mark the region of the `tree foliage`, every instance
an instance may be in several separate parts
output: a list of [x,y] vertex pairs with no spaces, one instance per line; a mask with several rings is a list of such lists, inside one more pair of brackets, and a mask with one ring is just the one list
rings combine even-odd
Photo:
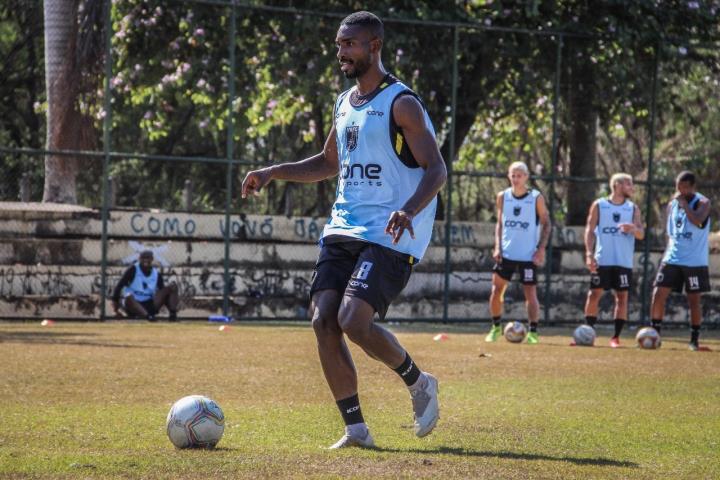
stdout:
[[[554,101],[558,103],[557,175],[573,175],[585,168],[601,177],[622,169],[642,180],[647,174],[652,78],[656,56],[659,61],[656,173],[667,178],[683,165],[697,169],[704,178],[719,180],[712,163],[717,161],[718,77],[718,49],[702,47],[718,41],[718,2],[636,2],[534,1],[442,1],[300,2],[263,2],[263,4],[301,9],[294,13],[238,7],[234,45],[237,64],[233,75],[236,97],[232,105],[234,157],[250,162],[267,163],[296,160],[320,150],[330,126],[334,96],[351,85],[338,72],[333,38],[342,15],[359,8],[370,9],[386,20],[385,66],[420,93],[436,126],[445,160],[455,157],[455,170],[474,172],[503,172],[510,161],[525,160],[536,174],[551,175]],[[230,19],[228,7],[172,1],[117,0],[113,2],[112,150],[157,154],[225,158],[227,154]],[[119,185],[118,203],[127,206],[179,208],[182,184],[192,178],[198,209],[223,209],[227,166],[220,164],[151,161],[131,158],[112,161],[111,170]],[[232,206],[237,209],[317,215],[326,214],[335,189],[330,185],[276,185],[258,202]],[[459,219],[486,219],[492,216],[492,196],[488,191],[503,187],[504,181],[456,175],[453,204]],[[41,100],[32,108],[18,101],[11,108],[5,101],[1,139],[4,144],[34,146],[28,140],[42,124],[31,125]],[[440,24],[424,25],[396,22],[400,18],[465,24],[458,31],[458,94],[454,152],[450,152],[453,28]],[[584,182],[574,194],[563,181],[556,186],[557,204],[571,207],[569,218],[586,209],[585,201],[601,192]],[[17,33],[0,37],[0,49],[11,49],[16,37],[26,31],[17,11],[2,11],[0,27]],[[598,138],[592,145],[596,160],[573,154],[588,134],[573,135],[580,125]],[[563,39],[558,99],[555,95],[558,31],[569,32]],[[102,91],[95,96],[96,128],[100,132]],[[235,191],[247,166],[233,169]],[[99,178],[98,162],[86,168],[86,174]],[[28,76],[38,82],[38,60]],[[31,52],[26,39],[21,48],[25,59]],[[9,95],[7,85],[0,85],[4,98]],[[328,12],[331,16],[309,13],[314,10]]]

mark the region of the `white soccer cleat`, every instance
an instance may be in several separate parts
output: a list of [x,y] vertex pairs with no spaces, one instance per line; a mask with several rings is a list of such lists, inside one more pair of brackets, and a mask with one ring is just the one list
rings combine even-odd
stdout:
[[428,382],[425,387],[411,392],[414,415],[414,429],[416,437],[423,437],[431,433],[437,423],[439,416],[438,391],[439,391],[437,378],[427,373],[423,373]]
[[368,429],[364,437],[356,434],[351,434],[346,428],[346,432],[341,439],[327,449],[338,449],[351,447],[370,448],[374,448],[375,446],[374,441]]

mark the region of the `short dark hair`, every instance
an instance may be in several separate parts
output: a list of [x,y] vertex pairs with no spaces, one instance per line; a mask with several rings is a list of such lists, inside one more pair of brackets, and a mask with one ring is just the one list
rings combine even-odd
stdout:
[[359,11],[351,14],[344,18],[339,26],[347,25],[352,26],[358,25],[363,27],[372,33],[376,37],[382,40],[384,39],[384,26],[379,17],[368,11]]
[[139,258],[153,258],[154,256],[152,251],[150,250],[145,250],[140,253]]
[[696,179],[695,174],[690,171],[685,170],[687,171],[684,171],[680,172],[676,178],[676,183],[685,182],[689,183],[689,184],[694,186],[696,181]]

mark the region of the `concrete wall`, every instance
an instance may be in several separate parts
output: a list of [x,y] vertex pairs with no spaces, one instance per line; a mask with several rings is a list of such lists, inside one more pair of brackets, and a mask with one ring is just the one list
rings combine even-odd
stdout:
[[[94,317],[99,315],[100,265],[102,254],[100,214],[90,209],[55,208],[40,204],[0,204],[0,317]],[[152,249],[167,279],[178,283],[183,301],[183,315],[201,318],[219,312],[222,306],[225,216],[212,214],[112,211],[108,227],[108,296],[124,270],[143,249]],[[229,226],[232,233],[230,274],[233,315],[240,317],[286,318],[306,317],[311,274],[318,251],[316,243],[326,219],[253,216],[232,216]],[[450,317],[462,319],[487,319],[494,227],[492,223],[453,223],[451,231]],[[582,228],[556,228],[554,239],[555,248],[550,292],[551,320],[557,322],[578,322],[582,317],[582,307],[589,282],[584,264]],[[389,311],[390,317],[410,319],[441,317],[444,282],[444,224],[436,223],[431,246],[401,296]],[[720,254],[712,254],[711,259],[713,291],[703,299],[706,322],[720,323]],[[524,306],[521,289],[514,284],[506,295],[506,318],[524,318]],[[636,320],[639,314],[642,277],[642,253],[636,253],[635,288],[631,297],[630,320]],[[682,297],[673,297],[669,304],[667,321],[687,322],[687,314]],[[649,278],[653,277],[663,245],[654,244],[652,248]],[[611,320],[612,298],[608,294],[601,303],[603,319]],[[545,300],[545,279],[541,274],[540,299]]]

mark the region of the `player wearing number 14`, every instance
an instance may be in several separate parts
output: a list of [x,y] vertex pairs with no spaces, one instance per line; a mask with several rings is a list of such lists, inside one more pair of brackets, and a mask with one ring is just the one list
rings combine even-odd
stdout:
[[598,313],[598,307],[603,291],[614,290],[615,306],[614,316],[615,330],[609,345],[614,348],[619,347],[619,338],[628,315],[628,296],[632,281],[632,271],[635,240],[643,240],[644,234],[640,210],[630,199],[634,193],[634,184],[631,176],[624,173],[615,173],[610,180],[611,196],[596,200],[590,207],[585,231],[586,263],[591,275],[590,286],[585,307],[586,324],[594,328]]
[[701,294],[710,290],[709,273],[709,262],[710,200],[696,191],[695,176],[692,172],[685,171],[680,173],[676,179],[676,193],[668,205],[666,230],[668,242],[661,264],[656,276],[651,309],[652,326],[659,332],[665,309],[665,304],[670,291],[682,292],[683,287],[686,293],[691,316],[691,339],[688,347],[694,351],[700,350],[699,343],[699,331],[702,320]]

